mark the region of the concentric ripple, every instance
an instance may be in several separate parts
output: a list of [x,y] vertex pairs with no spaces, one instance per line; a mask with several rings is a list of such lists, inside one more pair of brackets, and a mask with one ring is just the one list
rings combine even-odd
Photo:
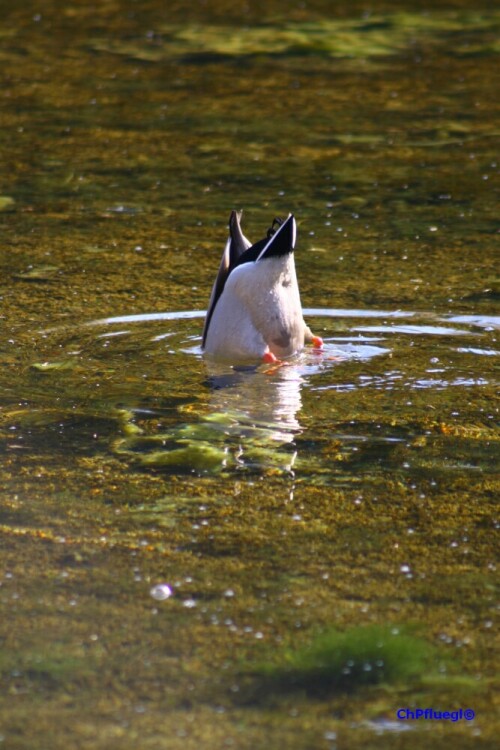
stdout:
[[111,452],[135,468],[172,473],[281,473],[319,483],[354,483],[389,470],[401,474],[449,471],[491,471],[494,466],[494,367],[498,353],[495,334],[500,325],[500,318],[391,311],[315,309],[303,311],[313,330],[324,337],[325,349],[320,352],[309,348],[282,367],[216,365],[205,361],[200,348],[201,311],[187,311],[120,316],[95,320],[78,327],[53,329],[40,334],[30,362],[22,369],[17,385],[4,394],[3,437],[8,446],[88,453],[98,451]]

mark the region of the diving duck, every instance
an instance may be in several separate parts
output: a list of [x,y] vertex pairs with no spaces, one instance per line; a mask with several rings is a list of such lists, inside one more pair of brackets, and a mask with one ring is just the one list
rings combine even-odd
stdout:
[[296,222],[292,213],[284,220],[275,219],[266,237],[253,245],[244,235],[240,227],[241,212],[232,211],[229,222],[229,234],[222,257],[220,268],[213,287],[203,330],[202,347],[205,353],[218,358],[237,360],[258,360],[269,363],[276,363],[299,352],[307,342],[319,349],[324,345],[322,339],[312,334],[303,317],[293,255],[296,239]]

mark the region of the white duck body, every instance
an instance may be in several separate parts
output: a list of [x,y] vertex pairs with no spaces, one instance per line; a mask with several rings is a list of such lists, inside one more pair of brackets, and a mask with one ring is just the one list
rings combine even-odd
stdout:
[[203,347],[207,354],[220,358],[243,360],[260,359],[270,356],[279,359],[291,356],[303,348],[305,341],[312,341],[313,337],[303,318],[293,253],[296,234],[295,218],[291,214],[271,236],[252,246],[242,234],[239,225],[239,215],[233,212],[230,221],[230,236],[224,252],[219,275],[215,283],[205,325]]

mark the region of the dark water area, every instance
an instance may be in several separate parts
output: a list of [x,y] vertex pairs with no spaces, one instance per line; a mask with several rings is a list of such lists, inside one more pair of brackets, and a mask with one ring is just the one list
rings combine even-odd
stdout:
[[[490,3],[307,2],[281,3],[29,2],[0,4],[0,361],[0,748],[264,748],[317,749],[495,747],[496,612],[496,503],[498,496],[498,330],[500,326],[498,262],[498,71],[500,12]],[[326,341],[323,352],[307,349],[282,368],[242,368],[205,362],[200,349],[204,314],[233,209],[244,209],[243,229],[252,240],[262,237],[274,218],[293,212],[298,224],[296,263],[306,321]],[[397,711],[427,709],[463,712],[455,718],[405,720]]]

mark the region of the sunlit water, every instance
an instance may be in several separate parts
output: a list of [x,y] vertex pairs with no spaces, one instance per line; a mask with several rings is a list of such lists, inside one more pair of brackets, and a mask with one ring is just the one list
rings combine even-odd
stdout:
[[[322,352],[308,348],[282,366],[233,366],[206,360],[201,352],[199,331],[204,312],[190,311],[128,315],[89,321],[84,326],[40,332],[37,344],[53,357],[31,363],[28,373],[37,407],[24,418],[64,440],[70,423],[73,440],[78,441],[78,422],[84,427],[80,447],[84,451],[90,425],[96,420],[94,439],[100,439],[104,420],[106,440],[102,447],[139,467],[171,473],[194,474],[283,472],[311,482],[360,483],[367,472],[424,470],[424,454],[429,453],[427,471],[462,469],[490,472],[495,467],[492,447],[472,434],[458,461],[446,455],[449,445],[424,424],[434,410],[438,422],[442,391],[495,388],[494,362],[500,317],[437,315],[423,312],[329,309],[305,309],[305,316],[315,331],[320,331],[326,343]],[[426,436],[426,450],[421,450],[417,465],[406,456],[418,436]],[[20,426],[13,436],[14,442],[29,444],[33,428]],[[425,390],[425,405],[414,405],[412,399]],[[385,417],[385,400],[394,399],[393,412]],[[345,404],[355,404],[361,391],[361,405],[359,401],[348,416]],[[495,418],[493,413],[482,415],[486,425]],[[324,447],[336,444],[334,455]]]

